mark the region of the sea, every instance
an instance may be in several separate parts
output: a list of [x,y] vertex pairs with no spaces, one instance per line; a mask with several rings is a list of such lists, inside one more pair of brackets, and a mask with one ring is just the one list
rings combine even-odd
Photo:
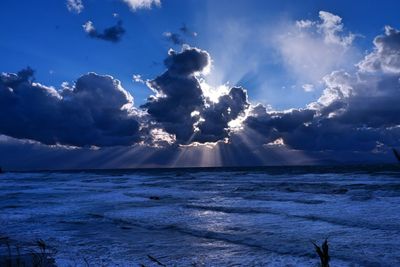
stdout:
[[[97,170],[26,172],[9,172],[0,174],[0,237],[6,237],[23,249],[34,245],[37,240],[43,240],[51,250],[57,266],[319,266],[319,259],[313,243],[320,245],[324,240],[328,241],[331,267],[340,266],[400,266],[400,165],[378,165],[373,166],[263,167],[109,170]],[[0,253],[7,253],[6,245],[0,243]]]

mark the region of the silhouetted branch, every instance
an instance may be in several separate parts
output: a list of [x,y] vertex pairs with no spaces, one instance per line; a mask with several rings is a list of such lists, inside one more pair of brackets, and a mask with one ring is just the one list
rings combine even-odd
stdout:
[[156,263],[161,266],[166,267],[166,265],[162,263],[154,257],[150,256],[152,255],[147,255],[148,258],[152,261]]
[[321,267],[329,267],[329,262],[330,260],[328,242],[326,238],[325,240],[321,247],[316,244],[313,242],[312,242],[319,257],[321,262]]
[[400,154],[397,150],[393,148],[393,152],[398,161],[400,162]]

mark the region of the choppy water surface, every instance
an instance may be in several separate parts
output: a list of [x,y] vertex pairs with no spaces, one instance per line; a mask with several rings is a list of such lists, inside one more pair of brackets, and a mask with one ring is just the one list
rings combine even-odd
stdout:
[[168,266],[317,266],[317,261],[311,241],[321,242],[325,237],[329,239],[333,266],[400,266],[400,168],[387,166],[379,168],[286,168],[197,170],[81,172],[7,173],[0,175],[0,234],[23,242],[40,238],[58,250],[56,259],[59,266],[86,266],[84,259],[93,266],[137,266],[141,263],[147,266],[153,266],[146,255],[152,255]]

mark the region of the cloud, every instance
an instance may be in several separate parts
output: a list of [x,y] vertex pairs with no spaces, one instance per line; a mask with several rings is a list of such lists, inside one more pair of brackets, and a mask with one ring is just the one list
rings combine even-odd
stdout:
[[[133,98],[121,85],[119,81],[110,76],[102,76],[92,73],[81,76],[72,87],[64,82],[61,89],[57,89],[34,82],[32,69],[28,68],[15,74],[5,73],[1,74],[0,101],[1,106],[0,125],[0,133],[15,138],[33,140],[49,145],[63,145],[80,147],[87,146],[128,146],[138,143],[146,144],[150,146],[167,146],[173,143],[186,144],[224,141],[232,133],[230,123],[244,114],[249,105],[247,93],[243,88],[235,87],[220,93],[215,99],[211,99],[203,90],[202,79],[210,67],[211,59],[206,51],[184,45],[181,52],[170,51],[164,62],[167,69],[162,75],[145,82],[155,93],[139,110],[133,107]],[[134,79],[144,83],[140,76],[135,75]]]
[[81,13],[83,11],[84,7],[82,0],[67,0],[67,2],[66,4],[69,11],[77,14]]
[[192,31],[184,24],[179,30],[181,33],[168,32],[164,32],[163,35],[164,37],[175,45],[181,45],[185,43],[186,41],[184,37],[184,36],[192,38],[195,37],[197,37],[197,33]]
[[[353,42],[357,35],[346,31],[340,17],[331,13],[324,11],[319,11],[319,20],[314,21],[308,20],[300,20],[293,22],[287,23],[277,28],[272,37],[274,48],[279,54],[283,62],[284,67],[291,73],[292,73],[299,84],[309,84],[315,87],[320,84],[322,78],[327,74],[338,69],[349,69],[353,68],[352,62],[357,60],[359,53],[355,47],[353,47]],[[267,40],[268,44],[271,42],[270,35]]]
[[301,86],[303,87],[301,88],[303,88],[305,92],[313,92],[314,90],[315,89],[313,84],[305,84]]
[[[387,27],[384,35],[375,38],[373,51],[364,57],[353,71],[335,70],[321,79],[325,88],[319,99],[300,109],[278,110],[259,104],[252,104],[244,88],[223,86],[218,92],[204,81],[212,61],[207,51],[184,45],[180,52],[170,50],[164,62],[166,70],[154,79],[145,81],[154,94],[139,108],[134,107],[133,98],[122,86],[120,82],[112,77],[89,73],[80,77],[72,86],[65,84],[59,89],[43,85],[34,80],[33,70],[28,68],[17,73],[1,73],[0,78],[0,133],[13,139],[11,146],[0,145],[9,151],[25,140],[34,140],[34,143],[22,143],[34,151],[38,147],[47,153],[53,145],[62,158],[80,153],[67,148],[79,147],[84,155],[98,162],[107,159],[106,152],[115,153],[125,152],[109,166],[122,166],[133,157],[139,161],[131,164],[166,165],[173,166],[211,164],[231,164],[313,163],[325,163],[329,160],[353,160],[356,156],[376,160],[392,147],[400,145],[400,73],[396,71],[398,62],[396,58],[400,50],[400,42],[397,29]],[[102,148],[95,153],[88,150],[92,146]],[[133,76],[137,81],[144,82],[140,76]],[[289,154],[296,155],[296,159],[291,160]],[[309,23],[301,23],[307,27]]]
[[358,69],[353,73],[342,71],[334,71],[322,78],[326,87],[318,101],[309,104],[306,109],[295,109],[284,112],[268,111],[262,106],[256,106],[244,122],[245,126],[244,131],[255,131],[261,135],[260,142],[266,143],[281,139],[287,147],[304,151],[309,153],[313,151],[368,151],[372,154],[381,149],[400,145],[400,104],[400,73],[394,71],[397,67],[398,61],[393,59],[400,50],[400,39],[396,38],[398,34],[398,30],[386,28],[385,36],[379,36],[374,40],[375,49],[358,64]]
[[86,23],[82,25],[82,26],[84,30],[88,35],[92,34],[96,34],[96,30],[94,26],[92,21],[87,21]]
[[323,11],[319,11],[319,17],[322,21],[319,23],[315,23],[315,24],[323,34],[325,43],[329,43],[338,44],[346,47],[352,44],[356,36],[355,34],[349,33],[346,35],[342,35],[343,30],[344,26],[342,23],[342,18],[329,12]]
[[400,73],[400,31],[397,30],[389,26],[386,26],[384,35],[377,36],[374,40],[375,47],[373,52],[367,55],[358,65],[362,72],[372,72],[380,70],[386,73],[392,73],[396,74]]
[[109,27],[104,29],[103,32],[98,32],[94,26],[93,22],[91,21],[87,21],[82,27],[89,37],[103,40],[108,41],[115,43],[120,41],[122,37],[125,33],[125,30],[122,25],[122,21],[120,19],[115,26]]
[[189,144],[192,142],[213,142],[220,141],[228,137],[230,131],[229,127],[229,123],[241,115],[249,105],[247,98],[247,93],[244,89],[237,87],[232,88],[226,93],[220,95],[215,102],[206,96],[202,88],[201,77],[205,74],[211,63],[211,58],[207,52],[196,48],[188,47],[184,47],[181,53],[170,50],[168,58],[164,62],[168,70],[153,80],[148,82],[149,87],[157,94],[151,97],[148,102],[141,107],[145,108],[158,127],[160,127],[170,134],[174,135],[178,143]]
[[72,87],[65,87],[60,90],[33,82],[33,70],[28,68],[16,74],[4,73],[0,74],[0,132],[13,138],[34,140],[47,145],[90,146],[104,146],[131,145],[139,140],[139,126],[138,117],[133,106],[133,97],[123,89],[119,81],[110,76],[101,76],[94,73],[89,73],[80,77]]
[[186,48],[180,53],[170,50],[169,55],[164,62],[168,70],[153,80],[148,82],[149,87],[157,94],[150,97],[148,102],[143,106],[156,122],[160,124],[169,133],[176,135],[177,139],[183,142],[188,141],[194,132],[193,124],[198,120],[190,114],[193,112],[201,110],[204,105],[204,98],[197,75],[203,71],[210,63],[210,57],[207,52],[194,48]]
[[[262,138],[258,141],[263,144],[267,144],[273,142],[278,139],[283,138],[282,140],[286,143],[286,135],[291,133],[295,131],[300,127],[304,125],[313,121],[316,111],[309,109],[295,109],[282,112],[272,111],[268,111],[264,106],[260,104],[254,107],[253,107],[251,112],[244,122],[245,126],[250,128],[252,131],[256,131]],[[244,128],[243,132],[244,131],[248,131],[250,129]]]
[[180,34],[169,32],[164,32],[163,35],[166,39],[170,41],[175,45],[181,45],[185,42],[184,41],[180,35]]
[[161,4],[161,0],[123,0],[130,8],[133,11],[135,11],[139,9],[151,9],[153,5],[156,6],[160,6]]
[[316,24],[316,22],[309,20],[300,20],[296,21],[296,26],[300,28],[309,28]]
[[247,91],[240,87],[234,87],[229,90],[229,93],[221,95],[216,102],[211,102],[202,109],[198,116],[199,120],[195,127],[195,135],[192,141],[205,142],[217,142],[229,138],[231,130],[228,124],[236,119],[241,115],[244,115],[245,110],[251,105],[248,101]]
[[135,74],[132,76],[132,80],[137,83],[140,83],[145,84],[145,80],[143,80],[142,76],[139,74]]

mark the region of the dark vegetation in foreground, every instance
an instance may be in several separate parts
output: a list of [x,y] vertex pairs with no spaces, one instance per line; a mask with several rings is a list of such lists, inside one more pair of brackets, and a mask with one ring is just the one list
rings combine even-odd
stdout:
[[313,242],[312,242],[319,257],[321,262],[320,265],[322,267],[329,267],[330,256],[329,255],[329,248],[327,239],[325,239],[325,240],[321,246],[319,246]]
[[0,237],[0,245],[2,246],[0,252],[0,267],[56,267],[54,256],[56,254],[56,250],[49,247],[47,245],[44,241],[40,239],[33,243],[23,244],[18,244],[14,241],[7,237]]
[[[40,239],[32,243],[20,244],[8,237],[0,237],[0,267],[57,267],[55,260],[55,256],[57,252],[54,248],[49,247],[44,241]],[[312,242],[320,259],[320,267],[329,267],[329,262],[330,260],[328,242],[326,238],[320,247],[316,243]],[[166,267],[168,266],[155,257],[147,254],[147,258],[153,263],[158,266]],[[87,267],[92,266],[86,259],[83,259]],[[147,266],[141,263],[140,262],[139,267],[145,267]],[[196,267],[196,264],[192,265]]]

